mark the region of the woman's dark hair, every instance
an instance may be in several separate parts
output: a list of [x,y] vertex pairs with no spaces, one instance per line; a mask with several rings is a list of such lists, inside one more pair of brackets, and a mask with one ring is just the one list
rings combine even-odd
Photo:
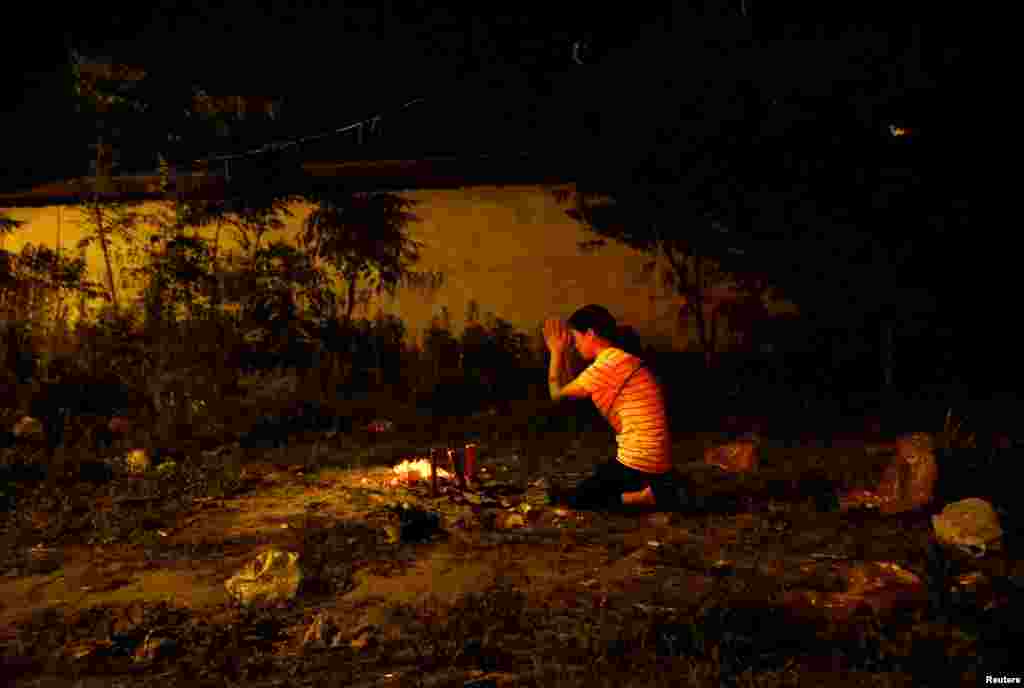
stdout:
[[584,333],[591,329],[599,336],[612,342],[616,341],[618,332],[615,318],[601,305],[591,304],[578,309],[568,320],[568,325],[579,332]]
[[643,347],[641,337],[634,327],[626,325],[618,328],[615,338],[611,341],[619,348],[628,353],[643,359]]

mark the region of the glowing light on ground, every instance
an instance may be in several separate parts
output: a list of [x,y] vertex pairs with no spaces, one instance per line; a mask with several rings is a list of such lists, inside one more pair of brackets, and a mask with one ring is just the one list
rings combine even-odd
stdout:
[[[392,482],[396,483],[400,481],[411,482],[418,480],[428,480],[431,475],[431,465],[429,459],[415,459],[413,460],[404,460],[392,469],[399,476]],[[450,479],[453,477],[451,473],[439,467],[437,469],[437,477],[445,479]]]

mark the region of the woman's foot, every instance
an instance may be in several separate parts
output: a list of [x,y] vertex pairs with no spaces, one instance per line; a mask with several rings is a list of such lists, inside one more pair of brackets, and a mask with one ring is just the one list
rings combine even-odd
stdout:
[[656,502],[652,488],[649,484],[644,490],[633,492],[626,492],[622,493],[622,504],[626,506],[654,506]]

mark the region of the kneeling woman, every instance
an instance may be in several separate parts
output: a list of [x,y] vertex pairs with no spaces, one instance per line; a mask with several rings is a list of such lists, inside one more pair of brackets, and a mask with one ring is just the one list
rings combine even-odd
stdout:
[[[570,494],[555,497],[573,509],[612,509],[623,506],[647,506],[665,510],[678,508],[685,497],[672,479],[671,445],[663,394],[657,381],[641,359],[615,346],[617,328],[615,318],[600,305],[588,305],[576,311],[568,320],[568,327],[557,319],[546,320],[544,330],[545,340],[551,354],[548,381],[552,400],[570,397],[590,399],[616,432],[617,457],[599,466],[593,476],[585,480]],[[561,387],[563,353],[571,342],[585,360],[593,362],[574,380]]]

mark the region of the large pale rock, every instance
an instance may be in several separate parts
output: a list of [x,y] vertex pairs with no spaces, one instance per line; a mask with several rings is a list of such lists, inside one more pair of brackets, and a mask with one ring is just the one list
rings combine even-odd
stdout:
[[1003,532],[996,512],[990,503],[980,498],[968,498],[946,506],[941,513],[932,517],[936,538],[942,544],[959,549],[973,556],[983,556],[985,552],[1000,543]]
[[883,511],[894,513],[921,508],[933,500],[938,471],[931,435],[925,433],[914,433],[898,439],[896,443],[896,457],[884,472],[877,491],[880,501],[880,506]]
[[899,438],[894,444],[895,456],[885,470],[876,488],[867,490],[851,490],[839,498],[842,511],[857,507],[876,508],[883,513],[892,514],[919,509],[933,500],[938,473],[932,438],[926,433],[913,433]]
[[226,590],[243,605],[268,604],[293,599],[297,593],[302,579],[302,574],[297,553],[273,549],[259,555],[238,573],[225,583]]
[[916,432],[896,440],[896,458],[883,475],[879,488],[879,493],[883,500],[890,503],[889,507],[890,511],[907,511],[920,508],[931,502],[935,494],[935,485],[939,472],[938,465],[935,461],[935,449],[931,435],[923,432]]

